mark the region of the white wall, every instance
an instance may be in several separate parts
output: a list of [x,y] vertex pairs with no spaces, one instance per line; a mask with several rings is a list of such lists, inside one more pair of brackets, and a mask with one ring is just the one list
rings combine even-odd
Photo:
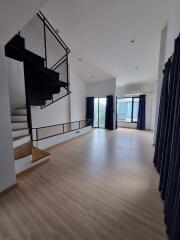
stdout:
[[9,97],[8,82],[7,71],[6,67],[5,62],[4,50],[2,46],[0,46],[0,117],[0,151],[1,155],[0,160],[0,192],[16,183],[15,169],[13,156],[12,141],[11,123],[10,110]]
[[43,109],[39,108],[41,107],[33,106],[31,107],[32,125],[32,127],[40,127],[57,124],[69,122],[70,121],[69,110],[69,97],[67,96],[58,101]]
[[180,32],[180,1],[178,0],[172,0],[171,3],[171,9],[168,24],[167,35],[166,48],[165,61],[169,60],[168,59],[172,54],[174,50],[174,40],[176,39]]
[[156,100],[155,107],[156,105],[155,116],[154,128],[153,137],[153,144],[155,144],[156,139],[157,125],[158,121],[159,107],[161,91],[162,82],[163,78],[163,72],[165,61],[166,42],[167,34],[167,26],[166,26],[161,33],[160,49],[159,60],[158,80],[156,83]]
[[1,1],[0,14],[0,43],[4,45],[6,43],[27,23],[42,7],[47,1],[48,0],[3,0],[5,1]]
[[[125,97],[126,94],[133,94],[138,93],[145,94],[146,96],[146,122],[145,126],[147,130],[153,130],[154,126],[155,108],[155,102],[156,96],[155,87],[154,89],[155,82],[151,82],[151,83],[144,84],[146,83],[141,84],[125,85],[127,86],[117,88],[117,96],[118,98],[122,98]],[[133,126],[134,128],[134,125]]]
[[86,86],[86,96],[89,97],[99,97],[99,98],[108,96],[109,95],[113,95],[114,97],[114,127],[115,129],[116,121],[116,79],[111,79],[109,80],[101,81],[89,83]]
[[24,70],[23,63],[10,58],[6,57],[6,65],[8,73],[9,91],[10,99],[10,103],[11,109],[22,107],[26,106],[25,87],[24,76]]
[[85,119],[86,109],[86,86],[85,82],[82,81],[71,66],[70,67],[70,92],[71,90],[70,99],[70,107],[71,121],[81,120]]
[[161,73],[165,63],[168,59],[173,53],[174,49],[174,42],[180,32],[180,1],[178,0],[172,0],[171,3],[171,7],[170,14],[168,22],[167,29],[162,30],[161,43],[160,59],[159,72],[157,96],[157,100],[156,107],[157,105],[156,116],[157,118],[155,123],[154,142],[155,144],[156,132],[158,116],[159,102],[161,92],[161,88],[163,76]]
[[86,87],[86,96],[89,97],[105,97],[109,95],[115,95],[116,91],[116,79],[109,79],[111,80],[100,81],[96,82],[88,83]]

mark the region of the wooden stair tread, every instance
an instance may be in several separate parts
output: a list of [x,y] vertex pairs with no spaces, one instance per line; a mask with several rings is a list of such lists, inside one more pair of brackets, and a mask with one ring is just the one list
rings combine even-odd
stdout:
[[14,136],[13,141],[16,141],[25,137],[28,137],[29,135],[30,134],[21,136],[17,137],[15,137]]
[[32,150],[32,158],[33,162],[37,161],[41,159],[50,155],[49,153],[43,150],[39,149],[35,147],[33,147]]
[[14,149],[14,159],[17,160],[21,158],[25,157],[32,154],[32,142],[28,142]]

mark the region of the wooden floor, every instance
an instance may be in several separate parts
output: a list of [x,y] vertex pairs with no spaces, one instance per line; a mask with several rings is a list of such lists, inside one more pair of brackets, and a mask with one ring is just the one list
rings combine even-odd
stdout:
[[66,240],[136,240],[166,240],[165,227],[163,223],[163,205],[157,190],[159,178],[152,164],[153,157],[152,136],[151,132],[140,132],[133,130],[118,129],[117,131],[107,132],[103,130],[95,130],[91,133],[47,150],[51,153],[51,160],[30,172],[23,175],[18,178],[18,187],[14,189],[10,192],[0,197],[0,240]]

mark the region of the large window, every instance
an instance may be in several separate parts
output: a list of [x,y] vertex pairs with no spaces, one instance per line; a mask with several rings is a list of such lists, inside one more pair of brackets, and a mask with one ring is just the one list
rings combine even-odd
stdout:
[[137,122],[138,116],[139,102],[139,98],[137,97],[130,97],[132,98],[127,98],[117,99],[117,113],[118,121],[127,122]]
[[101,128],[105,128],[105,120],[106,104],[106,98],[95,98],[94,101],[94,127]]

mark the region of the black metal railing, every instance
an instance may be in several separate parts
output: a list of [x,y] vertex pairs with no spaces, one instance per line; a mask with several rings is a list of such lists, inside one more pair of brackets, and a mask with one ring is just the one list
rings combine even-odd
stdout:
[[71,122],[46,126],[36,128],[32,128],[32,133],[33,141],[38,141],[52,137],[56,136],[73,131],[77,131],[78,130],[86,127],[91,125],[91,120],[89,119],[87,120],[83,120]]
[[41,11],[31,19],[28,24],[21,29],[20,34],[25,40],[25,45],[26,49],[44,58],[44,67],[52,70],[59,73],[59,80],[63,82],[67,83],[67,86],[62,88],[59,94],[56,94],[56,96],[52,96],[52,99],[47,101],[45,105],[41,106],[41,110],[42,109],[63,98],[70,94],[69,86],[68,67],[68,55],[70,52],[70,50],[54,28]]

